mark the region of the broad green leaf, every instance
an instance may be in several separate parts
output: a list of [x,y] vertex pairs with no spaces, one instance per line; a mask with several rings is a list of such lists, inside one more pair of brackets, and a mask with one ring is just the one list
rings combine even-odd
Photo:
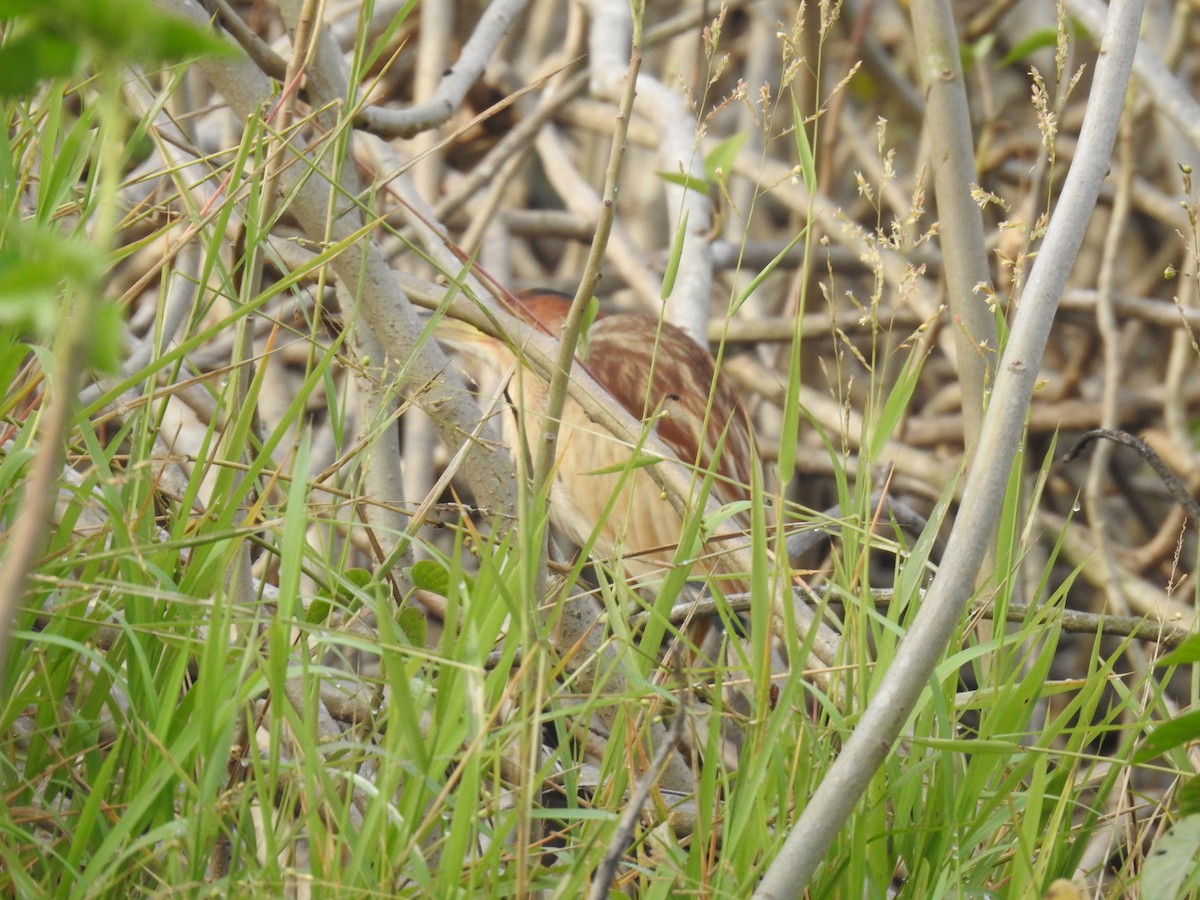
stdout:
[[1176,799],[1181,816],[1187,816],[1200,815],[1200,776],[1192,776],[1186,780],[1176,792]]
[[0,47],[0,97],[24,96],[32,94],[42,80],[69,76],[74,72],[78,61],[78,45],[73,41],[61,35],[39,31],[34,31],[12,38]]
[[1170,898],[1193,896],[1190,892],[1184,893],[1185,883],[1200,864],[1200,815],[1192,815],[1181,819],[1156,841],[1145,861],[1140,882],[1141,897]]
[[705,174],[710,181],[715,183],[724,180],[728,180],[738,154],[748,139],[748,134],[744,132],[732,135],[718,143],[706,156],[704,162]]
[[304,621],[309,624],[320,624],[326,621],[332,608],[332,602],[328,597],[321,595],[317,595],[309,604],[304,616]]
[[708,196],[709,190],[709,184],[704,180],[688,174],[682,173],[674,173],[660,170],[657,174],[664,180]]
[[412,644],[417,647],[424,646],[427,638],[428,624],[426,617],[416,606],[406,606],[397,613],[397,624]]
[[436,560],[426,559],[415,562],[411,569],[411,579],[414,586],[445,597],[450,589],[450,574],[446,566]]
[[1172,666],[1200,662],[1200,634],[1194,634],[1183,641],[1169,653],[1156,662],[1158,666]]
[[1145,739],[1133,758],[1135,764],[1143,763],[1170,750],[1200,738],[1200,709],[1196,709],[1171,719],[1152,731]]

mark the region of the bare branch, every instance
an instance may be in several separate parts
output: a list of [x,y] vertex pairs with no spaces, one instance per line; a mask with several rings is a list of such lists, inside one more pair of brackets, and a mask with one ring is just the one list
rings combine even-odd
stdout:
[[965,488],[961,512],[948,539],[946,557],[911,628],[897,650],[894,662],[845,746],[790,831],[786,841],[756,891],[756,898],[799,898],[834,839],[898,737],[974,590],[974,583],[996,523],[1040,363],[1060,295],[1077,254],[1107,170],[1130,73],[1143,6],[1141,0],[1113,0],[1076,156],[1031,275],[999,368],[995,391],[985,414],[979,445]]
[[[1193,96],[1163,63],[1160,56],[1144,43],[1139,41],[1133,65],[1134,74],[1159,111],[1180,129],[1196,148],[1200,150],[1200,105]],[[1099,0],[1066,0],[1066,8],[1082,22],[1095,38],[1104,32],[1106,8]]]
[[[665,196],[673,230],[685,229],[676,281],[667,301],[666,318],[698,341],[703,341],[706,332],[713,280],[713,260],[708,238],[712,225],[711,203],[706,193],[670,182],[664,182]],[[698,124],[684,97],[648,74],[639,72],[636,85],[641,102],[635,108],[651,118],[658,130],[659,162],[665,172],[685,175],[701,186],[705,178],[699,140]],[[592,20],[589,36],[591,90],[597,96],[611,100],[619,99],[622,89],[622,74],[629,65],[628,51],[632,24],[629,0],[590,0]]]
[[[357,306],[367,327],[359,332],[364,360],[376,377],[365,386],[384,404],[395,405],[396,380],[402,368],[407,385],[426,387],[421,402],[434,418],[441,438],[455,450],[469,437],[478,418],[478,407],[441,349],[431,342],[418,343],[423,326],[363,221],[357,206],[339,201],[344,212],[330,220],[328,186],[307,178],[307,169],[291,164],[280,172],[280,191],[291,198],[291,210],[314,241],[346,244],[332,261],[348,310]],[[505,450],[479,443],[463,462],[462,474],[480,503],[494,515],[510,515],[516,510],[516,480]],[[258,116],[273,94],[270,81],[244,56],[235,60],[206,58],[195,64],[240,117]],[[346,96],[344,74],[338,91],[338,73],[319,66],[310,73],[310,89],[338,98]],[[158,0],[162,8],[201,24],[208,20],[204,11],[191,0]],[[338,197],[357,196],[357,179],[350,164],[341,172]],[[386,479],[376,488],[385,493],[375,499],[398,502],[403,489],[396,471],[394,484]],[[375,453],[389,457],[394,472],[398,456],[377,447]],[[303,149],[293,142],[290,152],[302,157]],[[380,466],[388,466],[388,460],[380,458]],[[320,83],[327,78],[333,86]]]
[[962,390],[962,405],[968,454],[972,452],[980,430],[985,392],[989,385],[998,345],[995,317],[977,288],[990,282],[981,211],[972,197],[972,188],[978,180],[974,164],[975,153],[958,41],[950,5],[939,0],[914,0],[912,7],[913,27],[926,94],[927,114],[924,120],[929,134],[948,299],[955,326],[953,330],[957,349],[957,368]]
[[470,86],[479,78],[500,41],[529,0],[493,0],[481,17],[475,31],[465,45],[458,60],[449,70],[428,101],[404,110],[391,110],[379,107],[366,107],[360,114],[357,125],[382,136],[410,137],[446,122],[462,103]]

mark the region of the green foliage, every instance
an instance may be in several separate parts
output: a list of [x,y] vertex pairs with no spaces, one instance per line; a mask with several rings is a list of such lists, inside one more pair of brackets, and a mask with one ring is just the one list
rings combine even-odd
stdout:
[[1145,739],[1134,759],[1136,763],[1145,762],[1171,749],[1189,744],[1200,737],[1200,708],[1180,715],[1154,729]]
[[656,174],[663,180],[707,195],[712,187],[722,187],[727,185],[732,172],[733,163],[749,136],[743,132],[724,139],[706,154],[703,161],[704,176],[702,179],[686,173],[661,171]]
[[996,42],[996,35],[992,33],[985,33],[976,41],[972,43],[963,42],[960,46],[960,63],[964,73],[970,72],[976,64],[988,57]]
[[1189,815],[1174,823],[1167,832],[1156,840],[1152,851],[1147,859],[1142,879],[1143,896],[1156,897],[1190,897],[1200,890],[1200,815]]
[[1157,662],[1160,667],[1182,665],[1200,662],[1200,634],[1194,634],[1185,639],[1173,650]]
[[[44,106],[10,105],[4,112],[10,123],[22,123],[0,149],[4,216],[0,224],[0,333],[44,342],[63,330],[64,319],[72,315],[87,321],[83,364],[110,373],[117,369],[121,348],[121,317],[116,307],[97,299],[108,267],[103,234],[87,236],[66,233],[53,220],[81,206],[75,188],[85,176],[95,186],[100,149],[94,135],[99,125],[115,145],[120,124],[116,112],[101,113],[119,88],[115,81],[104,85],[95,101],[80,90],[64,90],[61,82],[87,65],[96,66],[105,79],[116,75],[125,63],[158,64],[228,50],[219,39],[192,24],[161,13],[150,0],[0,0],[0,19],[6,31],[0,49],[0,100],[33,96],[45,82],[54,81]],[[22,149],[45,153],[36,214],[32,219],[21,216],[15,192],[21,188]],[[69,99],[85,103],[81,115],[74,122],[62,112]],[[41,126],[38,143],[27,143],[31,129]]]
[[581,319],[577,354],[580,359],[586,360],[588,354],[589,338],[590,331],[600,312],[600,304],[598,298],[592,296],[587,300],[583,315]]
[[81,238],[61,235],[20,222],[13,222],[5,229],[0,257],[0,326],[29,331],[39,340],[50,339],[60,324],[55,302],[66,284],[76,289],[96,285],[102,276],[105,262],[103,255]]
[[792,103],[793,131],[793,138],[800,169],[808,193],[811,197],[816,192],[816,171],[815,160],[808,134],[806,124],[797,104],[793,98]]
[[[184,212],[203,287],[175,340],[73,415],[50,530],[15,625],[0,713],[0,894],[17,896],[286,895],[301,881],[321,896],[569,896],[586,892],[665,722],[684,715],[692,794],[655,789],[625,851],[620,890],[646,897],[748,897],[781,844],[786,824],[819,786],[866,705],[880,692],[935,565],[938,533],[950,516],[958,484],[947,477],[922,535],[909,542],[870,503],[926,373],[926,343],[894,339],[864,299],[865,340],[830,331],[831,370],[852,353],[866,383],[835,400],[863,415],[858,433],[825,430],[801,403],[802,323],[819,256],[804,225],[765,266],[730,289],[732,316],[803,241],[793,340],[783,359],[777,475],[789,480],[806,430],[842,507],[836,518],[792,508],[757,481],[747,502],[688,517],[669,572],[651,595],[637,592],[619,568],[554,567],[548,595],[535,595],[546,520],[533,505],[503,524],[454,519],[451,540],[408,568],[354,565],[363,543],[403,541],[362,525],[363,462],[397,423],[384,415],[353,433],[345,372],[358,366],[366,384],[378,375],[315,310],[276,321],[296,377],[294,395],[267,395],[272,356],[256,345],[216,375],[187,368],[189,355],[254,323],[301,283],[325,285],[327,263],[359,238],[326,244],[274,282],[255,283],[252,260],[272,261],[264,126],[252,120],[209,175],[227,187],[210,209]],[[1194,711],[1168,721],[1162,683],[1126,674],[1126,649],[1087,635],[1086,671],[1067,680],[1053,669],[1074,573],[1052,540],[1043,559],[1037,503],[1050,478],[1050,456],[1016,462],[998,519],[994,574],[977,592],[997,617],[1025,605],[1008,624],[964,621],[888,760],[810,887],[812,897],[1037,897],[1054,878],[1072,876],[1128,791],[1129,766],[1153,763],[1179,779],[1176,820],[1118,887],[1160,897],[1195,890],[1200,791],[1186,747],[1198,735]],[[0,523],[19,520],[39,447],[40,398],[54,383],[55,349],[77,303],[95,308],[85,348],[71,363],[118,372],[123,335],[116,305],[100,299],[117,270],[160,232],[152,220],[103,229],[98,243],[84,226],[113,218],[115,186],[131,171],[127,134],[150,134],[149,122],[129,122],[114,81],[90,76],[98,58],[154,64],[203,51],[206,42],[152,15],[143,33],[123,25],[149,8],[112,0],[51,4],[0,0],[6,27],[0,70],[9,128],[0,142],[0,189],[5,212],[0,257]],[[688,665],[663,665],[688,634],[670,616],[689,601],[696,557],[731,515],[749,513],[751,550],[744,612],[717,605],[725,646]],[[779,657],[805,661],[815,636],[772,599],[788,583],[774,510],[836,533],[821,600],[843,638],[833,665],[782,668]],[[810,199],[818,188],[818,125],[788,99],[771,134],[788,146]],[[165,460],[156,442],[172,430],[172,397],[188,387],[210,406],[186,459]],[[705,155],[705,181],[662,176],[693,189],[723,190],[746,137],[736,134]],[[332,423],[337,464],[318,472],[312,438],[316,409]],[[598,612],[578,645],[558,653],[554,638],[580,604]],[[627,461],[598,470],[627,482],[661,461],[637,444]],[[877,595],[865,574],[873,562],[895,557],[893,591]],[[240,258],[228,252],[227,228],[235,217],[249,226]],[[1200,660],[1195,637],[1161,661],[1179,667]],[[440,614],[434,626],[400,585],[427,593]],[[162,281],[196,276],[174,258],[163,261]],[[371,62],[391,51],[359,39],[358,58]],[[713,472],[695,472],[698,499],[713,490]],[[332,134],[327,153],[345,155],[344,133]],[[673,279],[682,247],[677,237],[665,285]],[[163,473],[181,461],[179,485]]]
[[[1050,48],[1055,48],[1061,40],[1056,26],[1036,30],[1015,42],[1010,48],[1008,53],[999,61],[998,66],[1008,66],[1023,61],[1039,50]],[[1068,17],[1067,21],[1070,28],[1071,35],[1078,39],[1086,36],[1086,31],[1076,18]]]
[[688,213],[686,209],[675,232],[660,292],[660,297],[665,300],[673,291],[684,244],[687,233]]
[[[103,256],[81,238],[61,235],[53,229],[12,221],[0,237],[0,332],[6,332],[10,337],[44,342],[51,340],[62,327],[64,308],[61,301],[69,293],[86,293],[98,288],[102,280],[104,261]],[[112,372],[118,369],[122,329],[120,312],[110,304],[98,304],[94,316],[86,364],[101,371]]]
[[44,81],[71,76],[86,62],[110,65],[128,62],[151,65],[197,57],[205,54],[229,52],[227,46],[211,34],[188,22],[164,14],[149,0],[0,0],[0,20],[5,23],[6,39],[0,49],[0,97],[28,96]]
[[65,77],[74,73],[78,64],[79,46],[72,38],[42,29],[35,29],[8,39],[0,49],[0,96],[22,96],[32,94],[42,80]]

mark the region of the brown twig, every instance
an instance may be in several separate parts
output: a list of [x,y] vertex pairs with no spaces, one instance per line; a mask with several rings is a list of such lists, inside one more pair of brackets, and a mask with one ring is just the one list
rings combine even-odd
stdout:
[[1160,478],[1169,492],[1181,505],[1195,524],[1200,525],[1200,505],[1192,496],[1183,480],[1171,470],[1156,452],[1142,440],[1125,431],[1106,429],[1094,429],[1083,434],[1063,456],[1063,462],[1071,462],[1091,442],[1100,438],[1106,439],[1134,449],[1150,466]]

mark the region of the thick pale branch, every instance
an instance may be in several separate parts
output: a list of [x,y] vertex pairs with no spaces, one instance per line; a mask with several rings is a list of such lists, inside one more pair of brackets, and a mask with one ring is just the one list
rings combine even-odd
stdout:
[[[331,262],[350,309],[356,304],[372,336],[365,345],[370,369],[379,378],[376,389],[386,395],[401,370],[407,384],[425,388],[421,401],[434,420],[441,438],[456,450],[470,435],[479,415],[477,405],[439,347],[431,343],[418,343],[423,326],[374,241],[369,236],[356,206],[344,199],[344,215],[330,217],[328,185],[306,178],[307,167],[290,164],[280,174],[280,191],[292,199],[290,208],[310,237],[318,241],[345,242],[345,247]],[[244,56],[233,60],[207,58],[196,64],[238,116],[259,116],[273,95],[271,81]],[[461,472],[480,504],[493,514],[512,515],[516,508],[516,482],[510,461],[502,449],[479,445],[465,459]],[[159,0],[160,7],[203,25],[209,19],[199,4],[186,0]],[[341,186],[340,197],[355,196],[350,184]],[[293,144],[292,153],[304,155],[298,144]],[[397,493],[401,490],[398,479],[394,488]]]
[[929,135],[948,300],[955,323],[954,333],[957,346],[957,368],[962,390],[962,406],[968,452],[974,447],[979,432],[985,396],[998,347],[997,329],[994,317],[978,287],[990,281],[981,211],[972,197],[972,188],[977,182],[970,117],[956,31],[950,6],[940,0],[914,0],[912,7],[913,27],[925,87],[927,114],[924,120]]
[[945,561],[930,587],[914,623],[899,646],[892,665],[843,749],[796,822],[754,895],[762,899],[799,897],[904,727],[974,591],[974,583],[997,522],[1039,368],[1062,290],[1076,257],[1108,167],[1131,68],[1143,4],[1140,0],[1116,1],[1111,6],[1076,156],[1023,295],[999,369],[994,394],[985,414],[978,448],[965,488],[961,510],[947,543]]
[[529,0],[493,0],[484,13],[471,37],[465,45],[459,58],[446,74],[428,101],[403,110],[392,110],[380,107],[368,107],[362,111],[358,125],[382,136],[410,137],[444,123],[462,103],[469,88],[479,78],[500,41]]
[[[1139,42],[1133,65],[1134,74],[1159,111],[1186,135],[1195,148],[1200,149],[1200,103],[1163,63],[1159,55],[1147,44]],[[1103,34],[1106,11],[1105,5],[1097,0],[1066,0],[1065,5],[1072,15],[1076,16],[1095,37]]]

